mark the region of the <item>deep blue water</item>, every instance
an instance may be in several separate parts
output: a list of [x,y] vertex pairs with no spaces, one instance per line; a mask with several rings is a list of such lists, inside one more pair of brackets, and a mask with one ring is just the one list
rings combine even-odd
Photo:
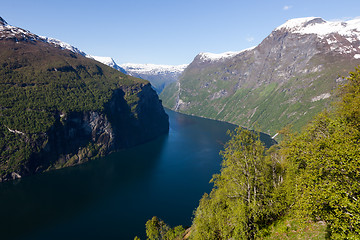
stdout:
[[182,225],[187,226],[191,225],[192,214],[204,192],[209,192],[212,186],[209,181],[214,173],[218,173],[220,169],[221,159],[219,151],[223,149],[223,144],[229,139],[226,133],[229,128],[234,130],[235,126],[227,123],[183,115],[168,110],[170,121],[170,133],[146,144],[112,154],[107,157],[96,160],[77,166],[27,177],[17,181],[0,184],[0,239],[107,239],[133,239],[136,235],[145,240],[145,224],[147,220],[156,215],[171,226]]

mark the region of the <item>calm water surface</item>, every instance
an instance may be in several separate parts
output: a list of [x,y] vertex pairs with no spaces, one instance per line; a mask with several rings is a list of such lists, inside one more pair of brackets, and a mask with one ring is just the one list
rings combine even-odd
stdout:
[[172,226],[181,225],[190,226],[192,214],[204,192],[209,192],[212,186],[209,182],[213,174],[219,172],[221,160],[218,152],[223,149],[223,144],[229,139],[225,132],[229,129],[234,129],[235,125],[184,115],[167,110],[170,118],[170,129],[169,134],[146,144],[124,151],[78,166],[27,177],[18,181],[4,183],[0,184],[0,239],[132,239],[137,235],[145,240],[145,222],[155,215],[159,217]]

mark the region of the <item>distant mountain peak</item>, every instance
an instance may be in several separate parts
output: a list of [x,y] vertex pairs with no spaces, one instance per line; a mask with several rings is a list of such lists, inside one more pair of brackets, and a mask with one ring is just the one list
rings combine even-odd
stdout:
[[188,65],[189,64],[175,65],[170,65],[150,64],[142,64],[128,63],[127,63],[119,65],[122,67],[128,72],[130,73],[145,74],[158,74],[177,73],[181,73]]
[[356,41],[360,39],[360,18],[356,18],[351,20],[345,21],[326,21],[321,18],[315,17],[310,17],[306,18],[299,18],[288,20],[287,22],[275,29],[275,31],[286,31],[290,32],[304,35],[309,34],[316,34],[319,38],[323,38],[329,35],[336,33],[340,35],[345,37],[349,37],[348,41],[353,42],[351,41]]
[[81,50],[75,47],[70,44],[57,39],[44,36],[38,36],[41,40],[50,44],[52,44],[61,48],[61,49],[65,49],[71,51],[75,53],[82,54],[80,55],[86,56],[87,54]]
[[268,133],[274,134],[285,125],[291,124],[300,128],[307,120],[309,116],[313,116],[318,112],[335,97],[332,93],[334,88],[343,82],[339,75],[344,75],[360,63],[360,18],[349,20],[327,21],[317,17],[291,19],[277,28],[258,45],[254,49],[241,52],[228,52],[221,54],[201,53],[197,55],[180,77],[177,83],[173,83],[164,89],[161,96],[164,105],[177,111],[188,114],[216,119],[233,123],[250,128],[259,124],[262,130]]
[[118,64],[116,64],[112,57],[95,56],[94,56],[90,55],[86,56],[89,58],[92,58],[99,62],[100,62],[111,67],[116,68],[114,67]]
[[0,18],[0,25],[4,25],[3,26],[8,24],[1,16]]
[[203,52],[198,54],[198,58],[199,57],[201,61],[211,61],[209,62],[215,61],[219,61],[234,57],[235,56],[243,52],[251,50],[255,48],[255,46],[250,48],[249,48],[241,50],[242,51],[231,51],[217,54],[208,52]]
[[90,55],[86,55],[87,58],[90,58],[102,63],[111,67],[123,73],[127,74],[127,73],[124,68],[123,68],[116,63],[113,59],[112,57],[95,56]]
[[300,30],[309,26],[311,26],[317,24],[326,23],[326,21],[319,17],[306,17],[304,18],[297,18],[291,19],[287,21],[283,24],[281,25],[277,28],[274,30],[281,30],[283,29],[291,31],[295,31]]
[[234,56],[240,53],[240,51],[228,51],[230,52],[219,53],[219,54],[207,52],[203,52],[199,54],[200,59],[204,61],[215,61],[222,60],[233,57]]
[[164,87],[173,82],[177,81],[180,76],[185,69],[189,64],[177,65],[170,65],[148,64],[144,64],[127,63],[119,65],[124,68],[129,75],[140,78],[150,81],[155,90],[160,94]]
[[80,54],[84,56],[88,55],[86,53],[67,43],[56,39],[43,36],[40,36],[18,27],[10,25],[1,17],[0,18],[0,39],[12,39],[16,41],[16,42],[21,41],[42,41],[54,45],[63,49],[69,50],[75,53],[76,53]]

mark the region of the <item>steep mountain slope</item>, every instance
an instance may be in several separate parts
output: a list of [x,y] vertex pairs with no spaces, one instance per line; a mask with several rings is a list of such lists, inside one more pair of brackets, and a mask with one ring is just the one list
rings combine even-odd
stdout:
[[51,41],[47,38],[41,37],[22,29],[9,25],[0,17],[0,174],[0,182],[5,180],[19,178],[26,175],[81,163],[93,158],[104,155],[116,150],[145,142],[167,132],[169,127],[168,118],[155,92],[147,81],[128,76],[98,62],[85,57],[79,52],[61,45],[59,41]]
[[130,63],[126,64],[121,64],[120,66],[125,69],[126,73],[132,76],[144,79],[149,80],[154,87],[157,92],[161,93],[165,86],[166,86],[173,82],[177,81],[179,77],[184,70],[187,66],[186,64],[173,66],[174,65],[167,65],[145,64],[135,64]]
[[258,124],[262,131],[270,134],[274,134],[288,124],[292,124],[295,129],[300,129],[305,123],[326,106],[335,97],[334,88],[344,80],[338,74],[345,75],[360,63],[360,20],[356,19],[345,22],[328,22],[320,18],[310,17],[290,20],[276,29],[256,47],[238,52],[219,54],[202,53],[195,57],[192,63],[187,67],[178,81],[166,87],[160,96],[165,106],[181,112],[221,120],[227,121],[251,128]]

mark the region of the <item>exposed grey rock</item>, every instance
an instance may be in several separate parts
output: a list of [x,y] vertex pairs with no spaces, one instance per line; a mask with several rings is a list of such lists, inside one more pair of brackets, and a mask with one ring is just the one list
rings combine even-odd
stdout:
[[250,128],[259,125],[262,131],[273,135],[283,127],[289,124],[295,125],[298,130],[313,116],[329,104],[335,94],[330,93],[343,81],[339,81],[339,75],[347,76],[348,72],[360,64],[360,20],[354,20],[342,23],[327,22],[320,18],[305,18],[291,20],[277,28],[256,47],[238,52],[219,54],[202,53],[196,56],[193,61],[184,71],[177,84],[172,84],[165,88],[161,95],[165,106],[181,112],[226,121]]

